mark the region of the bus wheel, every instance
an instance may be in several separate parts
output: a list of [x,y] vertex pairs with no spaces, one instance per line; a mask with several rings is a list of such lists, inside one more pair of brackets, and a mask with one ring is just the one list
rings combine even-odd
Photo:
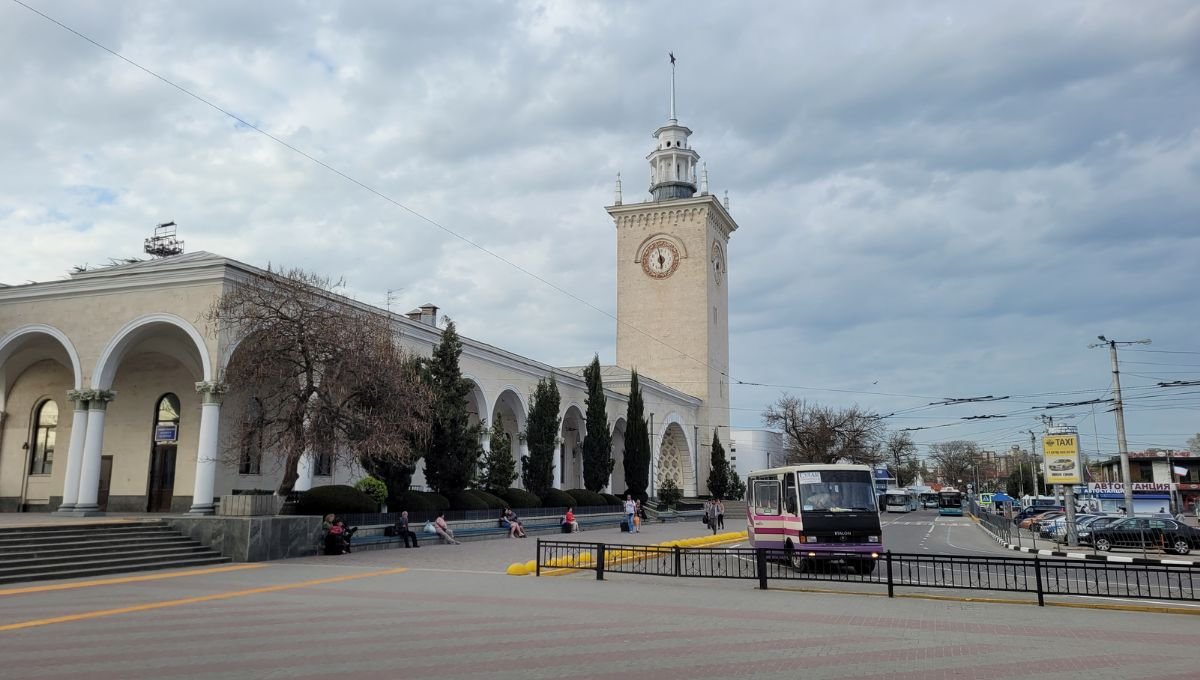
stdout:
[[787,563],[794,569],[801,572],[805,571],[805,561],[800,553],[797,552],[792,541],[789,539],[785,544],[784,552]]
[[876,567],[877,562],[873,559],[860,559],[856,565],[856,570],[859,575],[869,575],[873,573]]

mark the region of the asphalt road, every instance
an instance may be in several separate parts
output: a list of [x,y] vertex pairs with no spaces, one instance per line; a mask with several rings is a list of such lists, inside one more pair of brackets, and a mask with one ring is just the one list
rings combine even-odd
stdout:
[[907,513],[881,513],[885,548],[894,552],[921,554],[977,555],[986,554],[1011,557],[1017,554],[1004,548],[978,527],[970,517],[939,517],[937,510],[919,510]]

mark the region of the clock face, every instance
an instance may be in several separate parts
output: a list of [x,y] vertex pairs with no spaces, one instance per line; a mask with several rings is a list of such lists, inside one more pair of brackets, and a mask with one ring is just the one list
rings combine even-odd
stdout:
[[724,275],[725,267],[725,262],[723,252],[718,242],[714,241],[711,251],[710,258],[714,278],[716,283],[720,284]]
[[641,259],[643,271],[651,278],[664,279],[672,275],[679,265],[679,253],[673,244],[666,240],[656,240],[647,245],[642,253]]

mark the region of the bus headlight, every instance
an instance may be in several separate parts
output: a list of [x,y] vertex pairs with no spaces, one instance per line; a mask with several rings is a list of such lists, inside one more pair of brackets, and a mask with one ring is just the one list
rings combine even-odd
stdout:
[[874,552],[870,554],[872,558],[878,558],[879,556],[879,554]]
[[815,557],[815,552],[809,552],[808,555],[810,557]]
[[868,541],[873,543],[875,542],[879,542],[879,536],[868,536]]

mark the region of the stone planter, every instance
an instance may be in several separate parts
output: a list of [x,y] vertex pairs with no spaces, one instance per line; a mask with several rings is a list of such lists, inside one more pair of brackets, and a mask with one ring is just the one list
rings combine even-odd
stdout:
[[285,500],[284,497],[273,495],[247,495],[225,495],[221,496],[218,513],[219,516],[261,516],[265,515],[272,516],[278,514]]

